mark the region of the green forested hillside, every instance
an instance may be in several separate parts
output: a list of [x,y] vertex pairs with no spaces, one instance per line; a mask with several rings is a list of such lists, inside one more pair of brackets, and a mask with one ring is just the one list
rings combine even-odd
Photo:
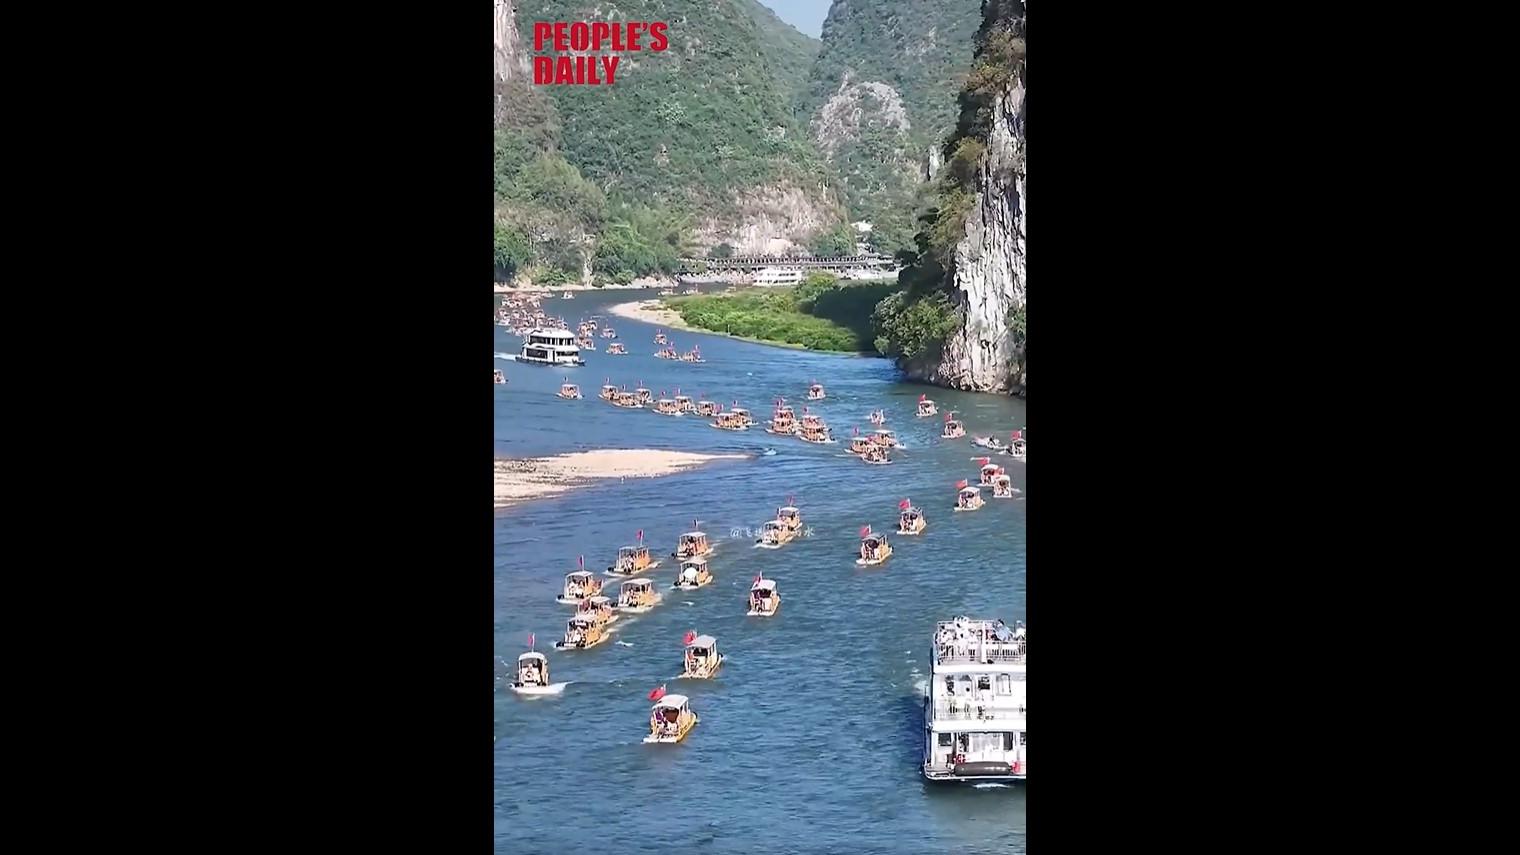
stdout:
[[[924,177],[924,165],[930,147],[940,144],[956,122],[955,95],[971,62],[974,35],[980,21],[980,0],[834,0],[823,28],[821,50],[810,75],[810,89],[806,97],[815,140],[832,153],[832,163],[843,182],[850,217],[873,222],[877,247],[887,251],[911,247],[916,192]],[[855,102],[831,118],[827,104],[842,97]],[[876,83],[891,87],[888,92],[870,85]]]
[[810,71],[821,47],[820,41],[804,34],[778,17],[773,11],[757,0],[734,0],[748,11],[758,30],[760,51],[786,92],[788,104],[795,115],[802,118],[802,126],[806,125],[805,111],[809,108]]

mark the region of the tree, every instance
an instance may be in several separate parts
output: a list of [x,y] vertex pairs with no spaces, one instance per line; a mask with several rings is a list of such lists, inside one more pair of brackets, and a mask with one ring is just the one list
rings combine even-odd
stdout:
[[854,255],[856,247],[856,237],[853,228],[847,225],[842,225],[834,229],[821,233],[814,238],[811,249],[815,256],[829,256]]
[[725,259],[733,257],[734,253],[734,248],[729,244],[725,242],[719,244],[711,249],[707,256],[712,259]]
[[532,261],[534,256],[531,243],[527,237],[515,228],[499,221],[495,224],[495,280],[502,282],[510,282],[519,270],[527,266]]

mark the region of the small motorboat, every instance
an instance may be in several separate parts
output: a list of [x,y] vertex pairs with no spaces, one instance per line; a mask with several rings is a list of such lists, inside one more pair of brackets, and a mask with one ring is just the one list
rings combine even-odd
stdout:
[[679,406],[674,399],[661,398],[655,403],[653,409],[655,413],[663,415],[676,416],[684,415]]
[[581,399],[582,395],[577,385],[572,383],[564,383],[560,388],[557,396],[566,399]]
[[643,408],[644,405],[639,401],[636,394],[624,390],[615,392],[610,402],[615,406],[622,408]]
[[587,599],[581,603],[578,609],[578,614],[588,615],[598,622],[601,626],[606,627],[617,621],[619,616],[611,600],[607,596],[598,595]]
[[609,326],[604,328],[600,331],[600,335],[604,338],[612,339],[616,339],[618,336],[614,328]]
[[829,429],[820,416],[805,413],[796,430],[796,437],[803,441],[816,444],[824,444],[833,442]]
[[493,384],[505,384],[507,381],[502,370],[500,369],[494,369],[493,380]]
[[747,409],[740,407],[736,404],[729,412],[730,415],[742,420],[746,428],[754,424],[753,417]]
[[993,482],[994,477],[1002,472],[1002,468],[997,464],[991,462],[985,457],[980,459],[982,464],[979,474],[979,479],[978,484],[981,486],[990,486]]
[[725,430],[736,431],[747,431],[749,426],[746,420],[741,414],[731,412],[718,414],[716,421],[710,423],[712,427]]
[[678,677],[685,679],[709,679],[716,676],[725,658],[716,648],[716,639],[708,634],[686,639],[683,661],[683,673]]
[[757,576],[749,592],[747,616],[773,616],[779,607],[780,597],[776,582]]
[[816,382],[810,385],[807,395],[807,399],[811,401],[826,400],[826,395],[824,387]]
[[1007,445],[1000,440],[993,437],[975,437],[972,441],[972,445],[982,448],[986,448],[995,451],[1006,451]]
[[610,343],[606,352],[609,355],[627,355],[626,347],[620,342],[613,341],[615,342]]
[[861,533],[861,543],[856,564],[860,566],[875,566],[881,564],[891,556],[892,548],[884,534],[873,533],[869,525],[862,528]]
[[1011,478],[1007,473],[1000,470],[994,477],[992,484],[992,496],[995,498],[1014,498],[1017,491],[1011,484]]
[[871,438],[873,442],[883,447],[890,448],[896,448],[900,447],[900,443],[894,432],[888,429],[878,429],[872,432]]
[[656,351],[654,355],[657,358],[672,360],[678,360],[680,357],[671,345],[665,347]]
[[607,401],[612,401],[619,392],[618,388],[609,383],[602,386],[597,396],[602,400]]
[[561,298],[563,300],[573,300],[574,298],[573,294],[568,291],[564,291]]
[[643,406],[652,405],[654,401],[653,393],[649,388],[640,387],[634,390],[634,396],[637,403]]
[[601,594],[602,588],[602,581],[591,573],[582,569],[566,575],[562,592],[556,599],[557,603],[577,605],[593,597]]
[[1014,431],[1011,435],[1011,440],[1006,449],[1006,453],[1016,459],[1021,461],[1026,459],[1026,442],[1021,431]]
[[677,548],[671,556],[680,559],[708,556],[714,551],[706,533],[695,528],[693,530],[682,534],[679,539]]
[[773,448],[766,448],[760,452],[760,456],[768,457],[777,455],[777,450]]
[[869,437],[863,437],[858,435],[858,428],[852,430],[852,437],[849,448],[850,453],[858,455],[862,455],[876,447],[875,442]]
[[721,404],[707,400],[699,400],[696,405],[696,414],[706,417],[716,417],[722,410]]
[[701,357],[699,348],[696,345],[691,350],[679,356],[679,361],[690,363],[704,363],[706,360]]
[[951,439],[964,437],[966,432],[963,423],[959,420],[953,418],[954,412],[946,413],[942,434],[942,438]]
[[937,408],[934,402],[921,393],[917,403],[916,416],[921,418],[931,416],[937,414]]
[[883,410],[878,409],[872,412],[869,416],[869,420],[872,424],[879,425],[884,424],[886,418]]
[[675,582],[670,586],[675,590],[695,590],[705,586],[713,581],[713,575],[709,569],[707,559],[702,557],[693,557],[682,560]]
[[551,684],[549,666],[545,655],[535,651],[529,651],[518,656],[515,677],[509,688],[514,692],[525,695],[556,694],[563,689],[563,684]]
[[985,504],[978,487],[969,485],[963,480],[960,485],[955,511],[972,511],[980,509]]
[[696,413],[696,405],[692,399],[688,396],[677,394],[674,399],[676,407],[680,413]]
[[655,590],[653,581],[647,578],[627,580],[623,582],[620,591],[617,606],[620,611],[636,614],[647,612],[662,601],[661,595]]
[[886,447],[878,444],[873,443],[861,453],[860,458],[865,463],[875,465],[886,465],[892,462]]
[[665,345],[669,344],[667,336],[662,332],[657,332],[652,342],[657,345]]
[[608,568],[607,575],[617,575],[630,576],[653,569],[658,566],[660,562],[653,559],[647,546],[642,544],[642,532],[640,531],[637,545],[633,545],[620,547],[618,555],[614,565]]
[[898,533],[904,535],[919,535],[926,529],[927,524],[921,509],[911,505],[908,499],[904,499],[900,504],[900,517]]
[[798,429],[793,409],[783,403],[778,402],[769,425],[766,429],[767,433],[783,435],[794,435]]
[[698,716],[691,710],[688,698],[683,695],[666,695],[662,686],[650,695],[657,700],[650,714],[650,734],[643,739],[644,743],[675,744],[683,740],[699,721]]
[[796,534],[782,521],[777,519],[765,522],[762,526],[760,536],[756,543],[760,548],[777,549],[792,541]]
[[607,641],[608,633],[604,625],[595,616],[579,612],[568,620],[565,635],[562,640],[555,642],[555,648],[563,650],[582,650],[591,648]]
[[803,522],[798,508],[789,504],[790,505],[778,508],[775,519],[785,525],[795,534],[800,534],[803,529]]

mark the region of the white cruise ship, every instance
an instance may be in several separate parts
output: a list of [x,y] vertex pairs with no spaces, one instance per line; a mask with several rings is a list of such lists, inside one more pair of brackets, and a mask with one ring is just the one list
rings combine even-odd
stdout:
[[753,283],[758,286],[770,286],[793,285],[799,284],[805,280],[801,268],[785,267],[766,267],[759,270],[755,275]]
[[1026,779],[1026,687],[1027,633],[1021,622],[1010,628],[1000,621],[976,620],[962,617],[936,625],[931,660],[934,664],[924,703],[925,739],[923,773],[930,781],[1022,781]]
[[529,331],[516,361],[534,364],[555,365],[585,365],[584,361],[576,344],[575,336],[567,329],[538,328]]

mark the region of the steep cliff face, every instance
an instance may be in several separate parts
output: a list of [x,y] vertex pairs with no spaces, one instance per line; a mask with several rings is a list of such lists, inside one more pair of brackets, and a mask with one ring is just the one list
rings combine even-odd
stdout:
[[995,100],[977,196],[965,224],[965,237],[956,245],[953,284],[962,321],[959,330],[945,341],[941,358],[926,379],[954,388],[1023,394],[1025,386],[1024,343],[1020,332],[1025,301],[1025,205],[1024,84],[1018,77]]
[[522,49],[518,30],[513,0],[495,0],[494,17],[495,76],[497,81],[504,82],[529,75],[530,69],[527,54]]
[[935,207],[916,236],[912,262],[904,269],[905,293],[882,301],[874,315],[878,351],[898,358],[899,365],[909,377],[953,388],[1024,395],[1026,385],[1025,348],[1026,275],[1025,270],[1025,8],[1022,0],[984,0],[975,61],[960,96],[961,116],[956,132],[943,148],[944,160],[937,171]]

